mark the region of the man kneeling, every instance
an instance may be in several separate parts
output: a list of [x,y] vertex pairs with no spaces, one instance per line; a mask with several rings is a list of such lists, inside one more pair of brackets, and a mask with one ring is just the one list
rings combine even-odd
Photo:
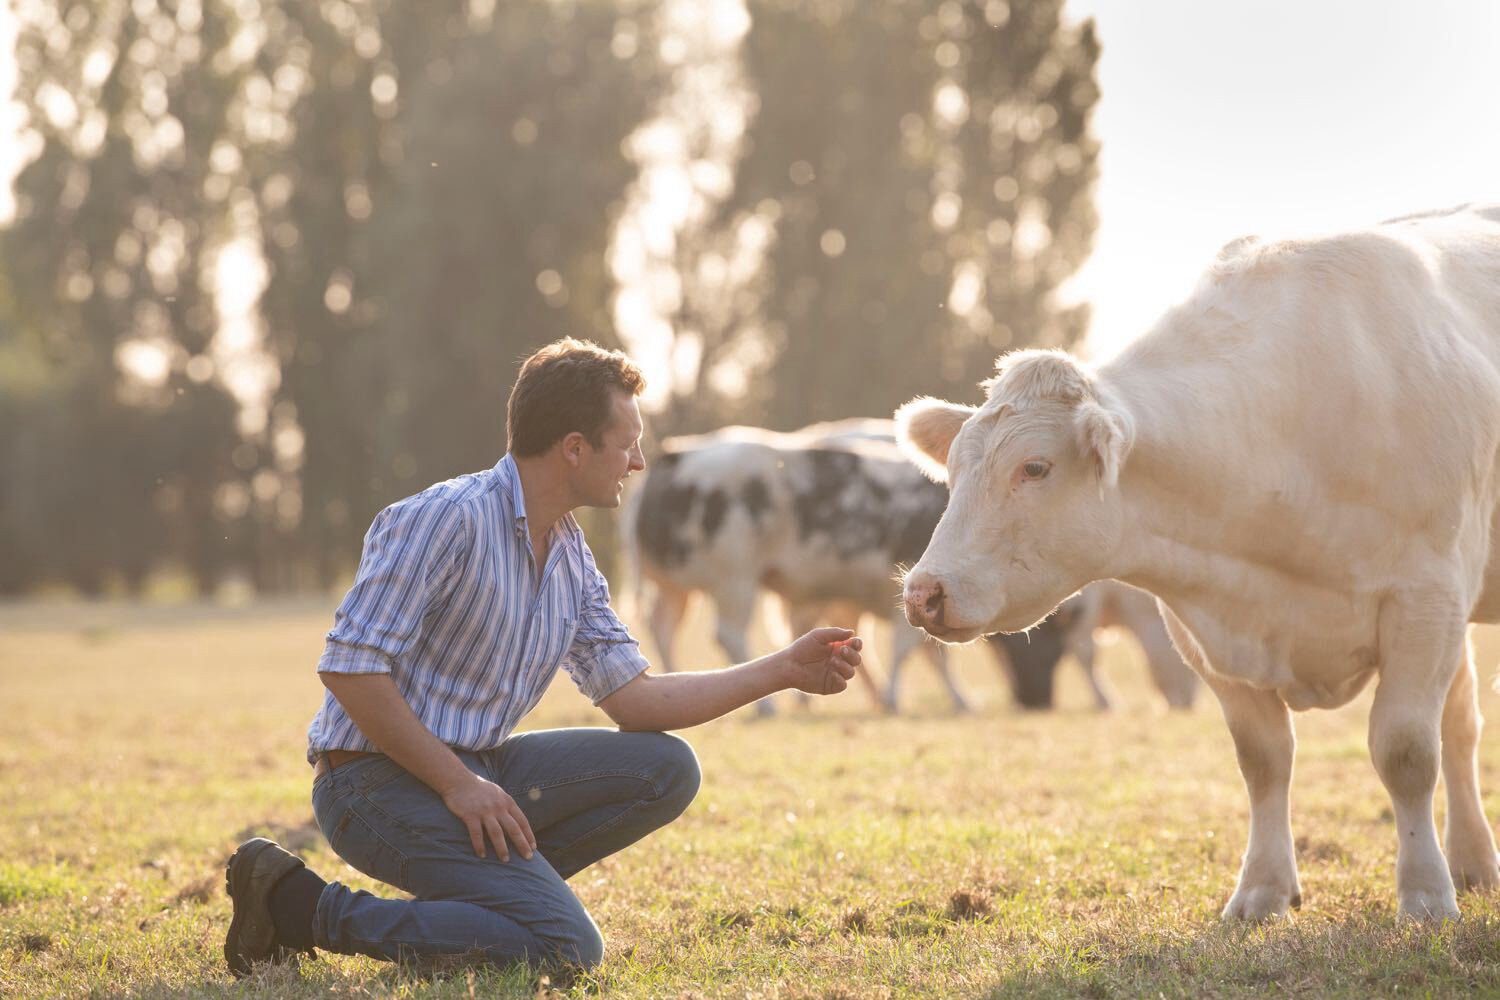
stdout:
[[[678,817],[698,791],[699,767],[690,746],[663,731],[701,724],[784,688],[825,695],[843,691],[860,660],[861,641],[843,628],[816,628],[776,654],[718,671],[654,675],[610,605],[608,587],[571,512],[579,506],[617,507],[626,476],[644,468],[637,397],[645,380],[623,354],[564,339],[527,359],[508,400],[508,452],[493,469],[437,484],[380,512],[367,534],[357,579],[339,607],[318,668],[328,692],[309,729],[308,761],[314,765],[313,806],[318,824],[339,856],[359,871],[411,894],[414,900],[386,899],[322,880],[281,847],[260,837],[243,843],[228,862],[227,886],[234,908],[224,956],[235,976],[314,948],[392,960],[474,956],[493,962],[560,960],[589,967],[601,961],[603,938],[564,880]],[[560,665],[620,730],[578,728],[512,734],[517,724],[537,704]]]

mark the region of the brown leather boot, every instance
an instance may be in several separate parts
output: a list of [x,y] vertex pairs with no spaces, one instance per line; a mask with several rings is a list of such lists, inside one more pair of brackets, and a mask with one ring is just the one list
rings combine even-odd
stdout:
[[233,903],[233,915],[224,944],[224,954],[231,972],[237,977],[249,976],[255,963],[268,961],[279,964],[292,959],[296,951],[277,943],[269,902],[272,887],[285,875],[304,866],[304,862],[269,839],[256,837],[242,843],[226,864],[226,890]]

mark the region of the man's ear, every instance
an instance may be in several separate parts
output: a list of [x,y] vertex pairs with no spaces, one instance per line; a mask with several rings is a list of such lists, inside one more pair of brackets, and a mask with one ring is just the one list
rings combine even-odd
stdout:
[[947,475],[946,465],[950,446],[959,429],[977,409],[927,397],[918,397],[901,406],[894,414],[898,442],[917,467],[936,482],[945,482]]
[[1092,459],[1102,488],[1116,486],[1125,459],[1133,442],[1133,427],[1128,415],[1120,411],[1109,409],[1092,399],[1087,399],[1079,404],[1075,422],[1080,446],[1085,455]]
[[581,459],[581,452],[586,439],[584,434],[576,430],[565,435],[559,443],[564,460],[576,467]]

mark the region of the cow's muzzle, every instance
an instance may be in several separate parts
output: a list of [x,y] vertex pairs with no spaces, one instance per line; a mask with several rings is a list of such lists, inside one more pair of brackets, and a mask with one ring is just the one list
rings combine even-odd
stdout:
[[904,590],[904,605],[906,618],[911,625],[932,631],[943,629],[943,608],[946,595],[941,581],[924,572],[914,572],[906,578]]

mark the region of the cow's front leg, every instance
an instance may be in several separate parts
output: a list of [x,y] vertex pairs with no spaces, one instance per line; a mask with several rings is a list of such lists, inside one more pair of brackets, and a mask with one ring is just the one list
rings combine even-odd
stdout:
[[1420,921],[1455,918],[1459,915],[1453,879],[1438,842],[1432,807],[1440,760],[1440,728],[1463,642],[1463,627],[1460,613],[1443,614],[1440,602],[1401,595],[1382,608],[1380,626],[1380,677],[1370,715],[1369,746],[1373,762],[1391,798],[1398,840],[1396,881],[1400,916]]
[[1296,743],[1289,709],[1277,694],[1209,676],[1208,684],[1217,696],[1235,744],[1236,754],[1251,802],[1249,839],[1236,890],[1221,914],[1225,919],[1262,920],[1276,916],[1302,904],[1290,820],[1290,789]]
[[1478,780],[1477,749],[1482,720],[1478,708],[1472,651],[1467,645],[1448,693],[1441,724],[1441,763],[1448,806],[1444,841],[1449,870],[1457,890],[1492,890],[1500,886],[1500,873],[1493,834],[1483,811]]
[[900,614],[891,618],[892,638],[892,665],[886,695],[888,711],[897,712],[897,680],[899,667],[913,652],[919,650],[932,666],[947,693],[955,712],[961,714],[971,712],[971,706],[952,674],[951,663],[943,646],[927,637],[926,633],[909,625]]

